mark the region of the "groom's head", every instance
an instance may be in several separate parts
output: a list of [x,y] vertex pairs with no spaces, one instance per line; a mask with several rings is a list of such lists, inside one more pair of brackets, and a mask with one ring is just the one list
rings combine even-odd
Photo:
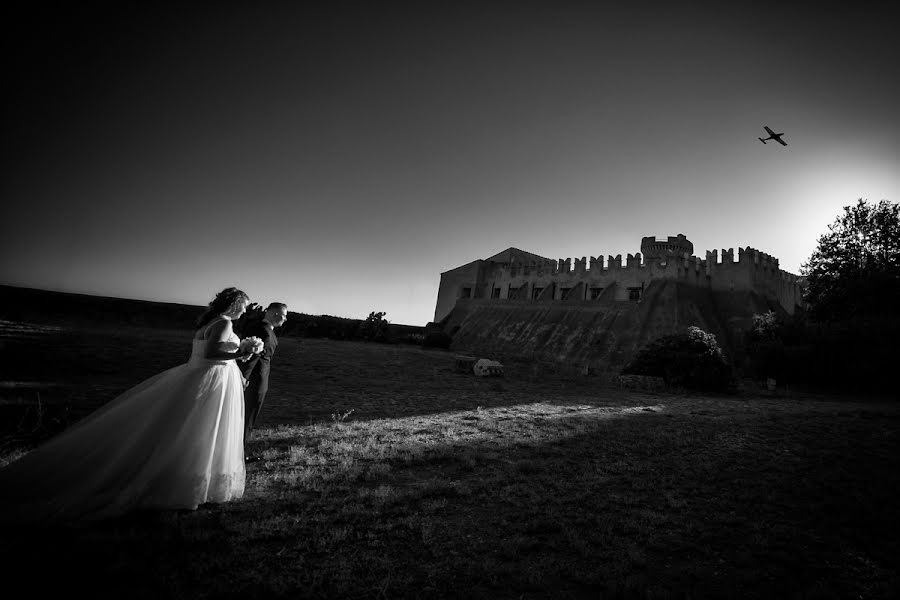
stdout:
[[264,319],[273,325],[273,327],[281,327],[287,320],[288,311],[286,304],[278,302],[271,302],[268,306],[265,312]]

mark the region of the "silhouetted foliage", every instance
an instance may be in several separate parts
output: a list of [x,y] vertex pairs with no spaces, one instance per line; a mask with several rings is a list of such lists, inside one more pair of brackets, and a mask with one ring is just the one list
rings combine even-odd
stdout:
[[383,319],[385,313],[380,313],[382,322],[378,322],[374,317],[377,313],[370,313],[372,321],[367,324],[368,320],[352,319],[327,315],[313,315],[289,312],[288,321],[278,332],[278,336],[286,336],[316,338],[324,338],[347,341],[377,341],[383,343],[397,343],[420,344],[424,327],[391,323]]
[[363,340],[384,343],[390,341],[389,323],[385,318],[386,312],[373,312],[360,324],[359,331],[360,336]]
[[779,378],[821,389],[874,392],[894,392],[896,388],[893,375],[895,369],[896,341],[900,335],[900,206],[883,200],[874,205],[860,198],[854,206],[844,207],[843,212],[829,227],[829,232],[819,238],[818,246],[800,272],[806,276],[808,284],[805,296],[809,306],[809,321],[800,316],[789,326],[779,330],[780,354],[777,358]]
[[783,320],[773,319],[774,315],[755,315],[753,327],[744,334],[742,374],[762,381],[770,377],[774,378],[779,386],[822,392],[835,392],[894,393],[896,388],[894,380],[896,340],[900,338],[900,319],[890,316],[855,317],[831,322],[814,322],[801,312]]
[[714,335],[692,326],[684,332],[661,337],[639,351],[633,360],[621,373],[628,375],[640,375],[662,377],[667,385],[705,391],[727,391],[732,387],[733,379],[732,370],[716,340]]
[[339,340],[359,340],[360,320],[327,315],[311,315],[303,313],[295,313],[289,312],[288,321],[279,331],[279,335],[285,335],[297,337],[324,338]]
[[829,232],[819,238],[817,247],[807,263],[802,266],[801,273],[806,276],[808,284],[806,296],[813,319],[820,322],[832,322],[857,317],[892,315],[900,317],[900,206],[884,200],[872,205],[860,198],[855,206],[848,206],[829,228]]

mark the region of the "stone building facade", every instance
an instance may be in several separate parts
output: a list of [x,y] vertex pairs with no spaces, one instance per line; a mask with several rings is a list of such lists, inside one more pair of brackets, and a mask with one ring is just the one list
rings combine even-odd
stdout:
[[616,256],[553,260],[512,247],[488,258],[477,260],[442,273],[439,288],[434,320],[438,322],[447,317],[460,299],[477,299],[501,302],[511,300],[550,305],[559,303],[574,304],[607,303],[611,301],[640,302],[648,286],[656,281],[675,281],[715,292],[753,292],[780,305],[789,314],[793,314],[798,306],[803,306],[802,294],[803,278],[780,269],[778,259],[751,247],[723,250],[706,251],[704,259],[693,255],[693,244],[682,234],[662,240],[645,236],[641,242],[641,252],[627,255],[624,262],[621,255]]

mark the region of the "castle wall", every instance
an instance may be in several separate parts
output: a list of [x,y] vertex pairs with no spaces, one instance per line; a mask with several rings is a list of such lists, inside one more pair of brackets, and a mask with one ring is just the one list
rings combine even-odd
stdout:
[[543,303],[589,304],[603,298],[616,301],[637,301],[642,299],[651,284],[658,281],[672,281],[715,292],[754,292],[779,304],[789,314],[793,314],[797,306],[803,303],[799,277],[780,270],[777,258],[750,247],[734,249],[706,251],[706,259],[672,251],[692,247],[682,234],[665,242],[649,238],[642,239],[642,247],[654,250],[654,256],[642,257],[641,253],[615,256],[566,259],[503,263],[482,260],[442,273],[434,321],[443,320],[460,298]]
[[781,270],[777,258],[750,247],[738,248],[738,256],[735,258],[733,249],[723,250],[720,258],[717,250],[707,251],[705,261],[711,289],[718,291],[754,291],[765,297],[776,300],[788,314],[793,314],[797,306],[803,303],[799,277]]
[[442,273],[439,288],[434,321],[438,322],[448,315],[460,298],[464,297],[464,290],[468,288],[473,296],[478,286],[478,276],[481,269],[480,263],[484,261],[473,261],[473,262]]

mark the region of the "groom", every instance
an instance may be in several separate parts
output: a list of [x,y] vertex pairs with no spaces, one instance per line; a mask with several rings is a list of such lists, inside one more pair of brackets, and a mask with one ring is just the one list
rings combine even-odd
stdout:
[[287,320],[287,305],[279,302],[273,302],[267,307],[262,320],[251,323],[243,333],[243,337],[257,336],[264,342],[263,350],[243,363],[239,363],[240,368],[247,382],[244,392],[245,412],[245,444],[255,423],[264,402],[268,387],[268,380],[270,369],[270,362],[278,344],[274,329],[283,325]]

